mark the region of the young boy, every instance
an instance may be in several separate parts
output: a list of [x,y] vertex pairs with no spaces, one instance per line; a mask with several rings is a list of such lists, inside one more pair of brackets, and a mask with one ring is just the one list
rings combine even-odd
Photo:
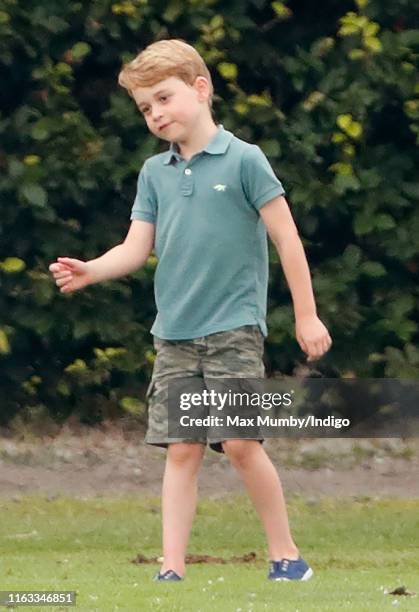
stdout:
[[131,216],[132,223],[124,241],[100,257],[86,262],[61,256],[49,267],[61,292],[67,293],[98,282],[127,275],[145,264],[154,247],[158,260],[155,279],[157,315],[151,331],[157,353],[151,382],[147,394],[149,402],[149,420],[146,443],[168,448],[162,494],[163,536],[163,564],[155,580],[182,580],[185,572],[185,555],[197,499],[197,478],[206,443],[219,452],[225,452],[241,476],[264,526],[271,560],[268,577],[272,580],[308,580],[313,572],[300,555],[290,533],[286,508],[279,476],[259,441],[251,439],[205,440],[168,439],[167,398],[169,381],[184,377],[198,377],[206,384],[217,378],[264,378],[263,342],[267,332],[265,319],[268,273],[266,229],[277,250],[293,298],[297,340],[310,361],[319,358],[330,348],[331,339],[326,328],[317,316],[307,260],[281,186],[260,148],[239,139],[214,122],[211,112],[213,88],[210,74],[202,58],[194,48],[179,40],[162,40],[149,46],[121,70],[118,83],[129,91],[153,135],[170,143],[170,149],[146,161],[139,175],[137,193]]

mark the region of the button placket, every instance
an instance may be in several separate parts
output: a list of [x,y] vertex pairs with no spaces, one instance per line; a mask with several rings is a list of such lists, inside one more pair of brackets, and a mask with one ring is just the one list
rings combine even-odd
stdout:
[[192,195],[194,188],[194,181],[193,174],[192,170],[188,167],[183,171],[183,174],[181,186],[181,194],[185,196],[189,196]]

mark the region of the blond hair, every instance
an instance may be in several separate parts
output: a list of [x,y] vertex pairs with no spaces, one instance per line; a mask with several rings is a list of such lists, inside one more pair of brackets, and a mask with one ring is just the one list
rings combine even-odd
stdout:
[[149,87],[167,78],[174,76],[179,78],[189,85],[193,84],[198,76],[204,76],[208,81],[210,89],[209,105],[212,106],[213,86],[210,73],[203,59],[196,49],[182,40],[178,39],[167,39],[150,44],[131,61],[123,66],[118,78],[118,83],[127,90],[129,94],[137,87]]

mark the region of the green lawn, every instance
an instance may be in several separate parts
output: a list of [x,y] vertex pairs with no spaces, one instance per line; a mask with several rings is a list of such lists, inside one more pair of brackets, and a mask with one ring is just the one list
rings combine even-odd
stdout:
[[160,515],[159,500],[128,497],[111,499],[99,498],[84,500],[60,497],[52,501],[37,497],[26,497],[19,501],[0,500],[0,590],[77,590],[77,608],[27,607],[21,609],[108,611],[171,610],[224,612],[278,610],[305,612],[315,610],[326,611],[419,610],[419,597],[385,595],[383,589],[404,585],[411,591],[419,592],[419,500],[369,500],[350,501],[329,499],[310,504],[299,498],[290,499],[288,506],[294,536],[303,554],[313,567],[315,575],[308,583],[270,583],[266,578],[267,569],[264,536],[256,515],[246,498],[237,497],[224,501],[201,500],[188,552],[228,557],[255,551],[261,561],[247,564],[207,565],[190,565],[184,583],[155,583],[150,581],[158,565],[140,565],[129,562],[139,553],[149,556],[160,555]]

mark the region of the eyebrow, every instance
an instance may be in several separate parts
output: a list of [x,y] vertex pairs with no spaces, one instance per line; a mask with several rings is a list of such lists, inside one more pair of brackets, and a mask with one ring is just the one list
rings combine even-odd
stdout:
[[[168,88],[164,88],[166,89],[162,89],[156,92],[153,97],[156,97],[163,93],[167,93],[168,92]],[[140,109],[148,104],[147,102],[141,102],[138,104],[138,108]]]

